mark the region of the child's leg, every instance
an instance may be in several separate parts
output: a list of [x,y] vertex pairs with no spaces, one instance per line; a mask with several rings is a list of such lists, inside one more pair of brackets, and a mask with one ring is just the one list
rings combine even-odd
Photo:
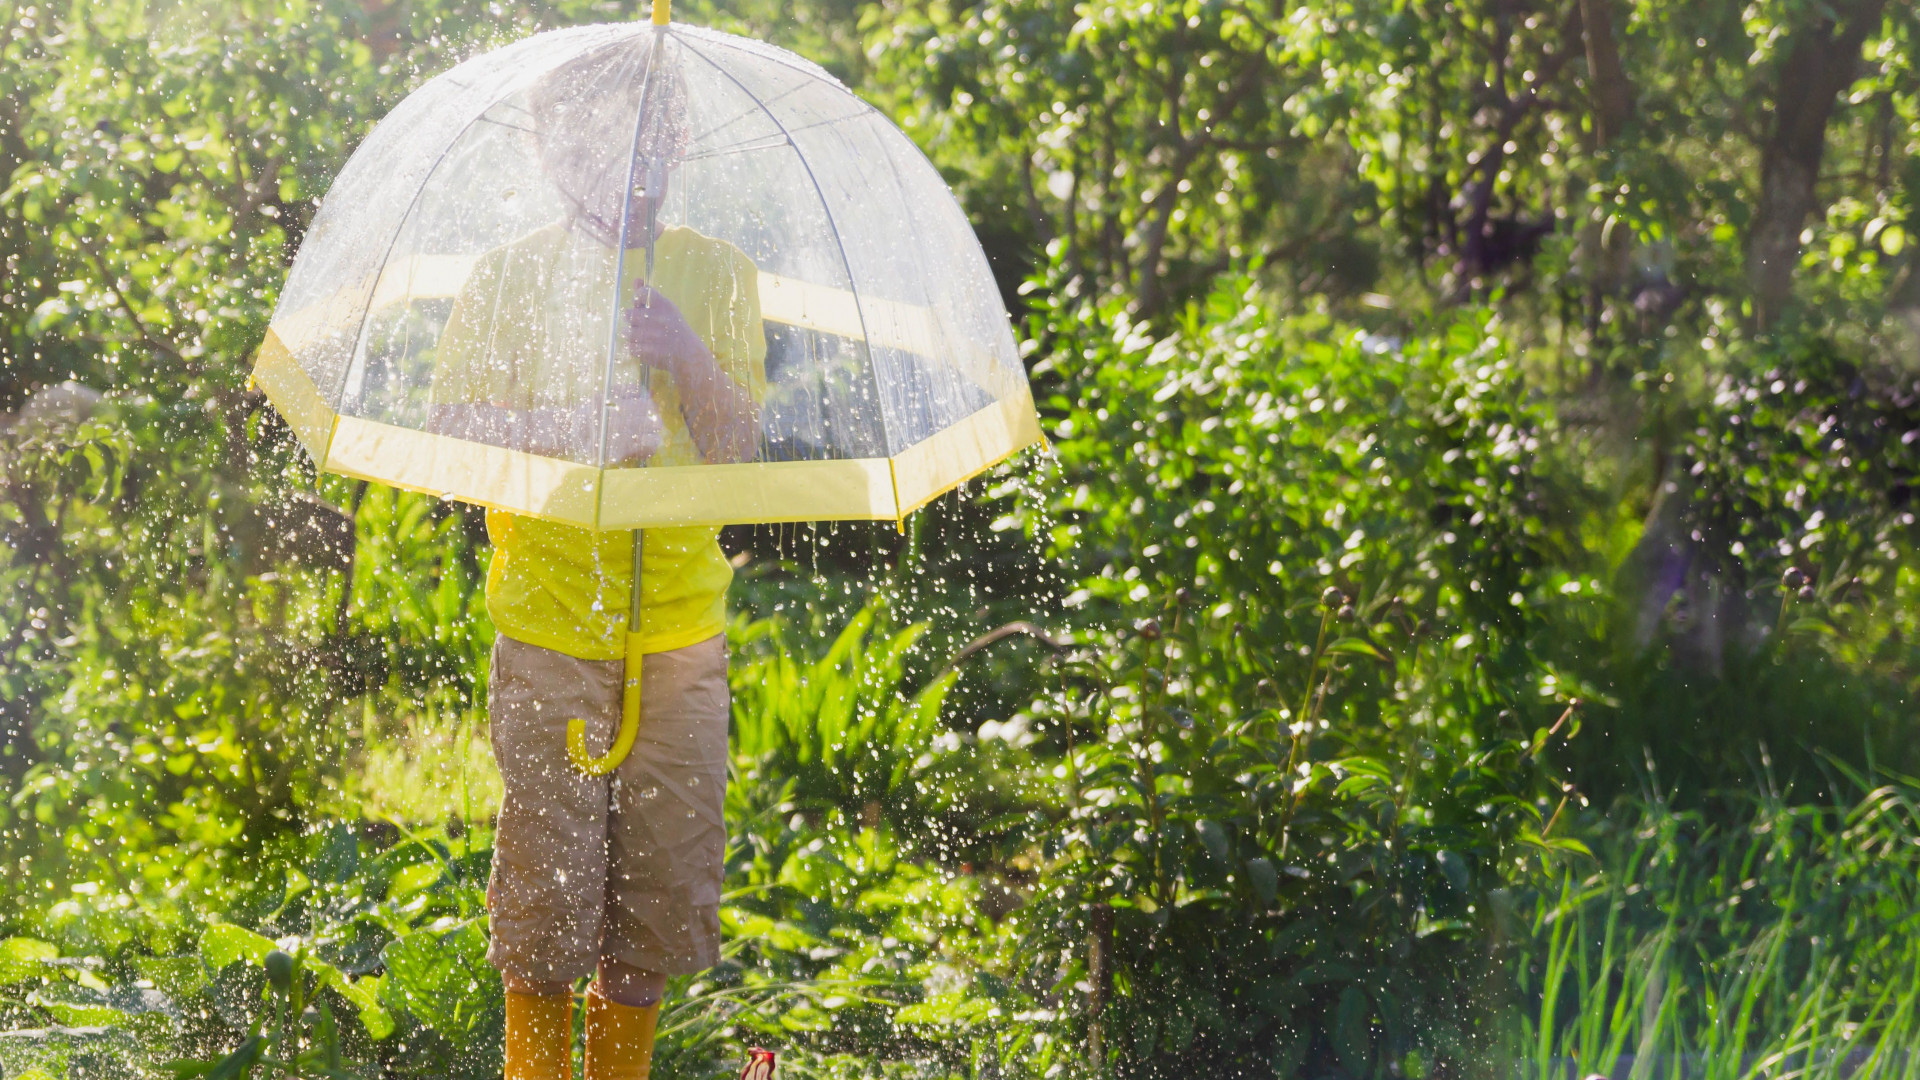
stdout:
[[718,912],[726,839],[723,810],[727,772],[728,683],[725,638],[718,635],[704,642],[644,658],[640,728],[631,755],[617,770],[607,838],[609,870],[606,886],[606,918],[600,944],[600,961],[658,975],[692,974],[712,966],[718,959],[720,941]]
[[504,1080],[571,1080],[572,998],[570,994],[527,994],[510,989],[505,998]]
[[638,1007],[613,1001],[603,993],[604,983],[597,981],[587,996],[585,1025],[584,1080],[649,1080],[655,1032],[661,1006],[657,998],[652,1003]]
[[574,983],[566,981],[548,981],[527,979],[517,976],[510,971],[502,970],[501,975],[503,986],[508,993],[532,996],[560,996],[571,995]]
[[645,1007],[659,1002],[663,996],[667,977],[663,974],[644,970],[610,958],[602,958],[596,974],[595,987],[598,993],[616,1003],[632,1007]]
[[494,648],[489,697],[491,743],[505,786],[487,898],[492,936],[488,959],[500,970],[507,991],[506,1080],[564,1080],[571,1075],[572,989],[574,981],[592,971],[598,956],[605,891],[608,784],[602,779],[581,776],[565,759],[565,726],[570,717],[586,719],[589,740],[605,743],[618,719],[622,664],[581,660],[501,637]]
[[641,723],[633,751],[616,773],[608,838],[607,914],[600,945],[599,978],[588,999],[586,1062],[588,1080],[643,1080],[649,1074],[654,1028],[667,975],[702,971],[718,959],[719,931],[717,911],[726,837],[722,813],[726,778],[728,702],[725,638],[718,637],[687,648],[647,656],[643,668]]

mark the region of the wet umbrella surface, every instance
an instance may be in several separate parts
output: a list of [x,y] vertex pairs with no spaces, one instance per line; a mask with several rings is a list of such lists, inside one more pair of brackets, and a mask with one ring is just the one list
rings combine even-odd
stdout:
[[[412,93],[363,143],[328,194],[292,269],[254,375],[323,469],[598,529],[823,519],[896,519],[1040,437],[1004,306],[970,226],[938,174],[904,135],[817,66],[763,44],[690,26],[591,26],[543,34],[464,63]],[[680,401],[669,373],[685,327],[704,340],[723,375],[699,401]]]

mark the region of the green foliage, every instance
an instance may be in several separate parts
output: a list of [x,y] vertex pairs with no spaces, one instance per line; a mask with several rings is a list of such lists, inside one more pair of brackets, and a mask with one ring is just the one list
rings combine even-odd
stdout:
[[1662,488],[1640,523],[1631,549],[1616,543],[1612,606],[1591,608],[1581,617],[1594,644],[1579,655],[1562,644],[1566,663],[1616,701],[1593,718],[1609,737],[1578,746],[1575,765],[1596,795],[1638,790],[1650,747],[1664,775],[1690,792],[1749,781],[1770,749],[1780,782],[1818,791],[1827,780],[1804,749],[1821,748],[1863,766],[1877,757],[1901,770],[1914,769],[1903,731],[1911,713],[1914,538],[1908,481],[1915,471],[1910,378],[1860,362],[1853,353],[1813,336],[1797,336],[1764,347],[1730,350],[1737,364],[1694,387],[1672,377],[1647,381],[1658,421],[1649,427]]
[[491,1047],[500,1037],[503,1009],[498,976],[485,962],[486,938],[480,925],[469,921],[445,928],[419,930],[398,938],[382,952],[392,999],[436,1035],[462,1050],[464,1069],[478,1075],[486,1072]]
[[[1912,6],[1382,1],[1345,5],[682,1],[681,16],[800,46],[894,113],[955,182],[1009,291],[1034,306],[1026,343],[1058,458],[847,554],[742,573],[723,964],[672,988],[659,1076],[726,1076],[745,1042],[775,1043],[795,1073],[824,1076],[1436,1076],[1701,1060],[1717,1075],[1770,1059],[1833,1072],[1871,1041],[1883,1072],[1912,1063],[1912,793],[1883,770],[1910,770],[1914,623],[1912,344],[1916,83]],[[464,767],[483,716],[485,540],[475,512],[350,481],[316,477],[243,376],[293,247],[349,149],[406,90],[475,49],[545,27],[636,15],[637,4],[412,2],[0,3],[0,935],[0,1064],[9,1076],[496,1076],[501,990],[483,963],[487,812],[463,791],[453,824],[366,787],[409,778],[411,733],[441,732]],[[1040,623],[1029,643],[982,645],[957,675],[942,665],[1001,616]]]
[[[175,1077],[252,1075],[257,1067],[277,1075],[334,1076],[348,1061],[376,1067],[391,1076],[482,1076],[496,1065],[500,988],[496,977],[454,984],[446,969],[469,957],[444,946],[449,937],[479,938],[472,921],[489,851],[426,837],[363,855],[364,840],[341,824],[278,851],[269,875],[254,881],[229,908],[197,934],[184,951],[168,952],[134,934],[66,936],[66,946],[88,958],[61,960],[59,947],[38,941],[7,950],[38,965],[8,969],[7,982],[29,989],[6,1006],[67,1026],[128,1026],[139,1039],[125,1065],[143,1065]],[[138,929],[139,915],[122,908],[116,918]],[[62,1033],[57,1029],[42,1034],[57,1043]]]
[[927,628],[923,623],[892,633],[883,628],[881,612],[871,607],[857,612],[817,660],[802,657],[777,622],[764,621],[747,625],[734,639],[747,656],[736,662],[736,681],[750,690],[734,698],[734,736],[736,751],[755,761],[761,774],[790,779],[796,803],[812,811],[837,810],[850,817],[876,817],[883,812],[896,821],[922,816],[915,780],[929,762],[920,756],[938,729],[941,708],[952,678],[937,680],[908,699],[900,693],[907,659]]
[[[1481,1059],[1489,1047],[1485,1004],[1503,988],[1502,971],[1482,942],[1503,930],[1508,889],[1526,884],[1542,861],[1586,850],[1578,841],[1555,836],[1539,801],[1555,790],[1536,762],[1548,742],[1571,732],[1570,715],[1532,741],[1486,740],[1470,752],[1460,743],[1424,739],[1403,757],[1384,759],[1354,752],[1364,734],[1320,730],[1318,703],[1294,726],[1274,706],[1227,718],[1172,689],[1192,679],[1200,634],[1179,620],[1108,655],[1075,659],[1063,681],[1061,720],[1080,729],[1083,741],[1068,761],[1067,827],[1039,838],[1044,867],[1015,923],[1022,948],[1059,964],[1053,994],[1089,978],[1090,938],[1103,938],[1117,978],[1110,1008],[1078,1018],[1069,1031],[1103,1031],[1095,1044],[1113,1047],[1116,1075],[1314,1073],[1336,1068],[1366,1076],[1415,1054],[1461,1066]],[[1346,651],[1324,632],[1337,616],[1330,609],[1299,697],[1321,694]],[[1097,927],[1094,912],[1103,907],[1115,912],[1110,930]]]
[[1631,811],[1634,830],[1617,832],[1602,855],[1605,873],[1569,878],[1541,899],[1533,926],[1543,948],[1521,975],[1539,1010],[1526,1016],[1511,1050],[1524,1076],[1557,1075],[1562,1062],[1582,1073],[1657,1075],[1679,1061],[1698,1062],[1705,1077],[1751,1076],[1756,1063],[1798,1061],[1810,1076],[1911,1075],[1917,956],[1912,939],[1916,792],[1909,781],[1851,775],[1845,780],[1855,798],[1836,805],[1793,805],[1765,796],[1734,796],[1710,816],[1651,803]]
[[[382,572],[353,562],[357,526],[424,532],[387,498],[356,522],[313,496],[311,476],[278,423],[243,386],[246,356],[261,334],[288,255],[316,198],[377,110],[396,99],[409,77],[361,37],[363,13],[321,5],[6,5],[0,9],[0,168],[0,256],[6,266],[0,312],[0,402],[12,410],[0,435],[0,627],[0,769],[10,797],[0,806],[0,853],[27,880],[112,883],[154,897],[223,890],[272,839],[298,829],[336,781],[349,701],[377,689],[390,710],[423,687],[464,696],[446,677],[471,666],[473,647],[454,664],[430,661],[472,634],[473,556],[440,536],[419,567],[462,562],[466,575],[442,574],[440,625],[425,632],[400,604],[380,611],[363,631],[345,620],[347,577]],[[422,63],[447,55],[445,39],[418,53]]]
[[[1203,287],[1207,276],[1279,242],[1301,243],[1344,236],[1353,208],[1344,176],[1352,167],[1351,155],[1318,139],[1354,103],[1343,94],[1319,92],[1322,39],[1295,33],[1284,10],[1242,4],[1073,6],[1018,0],[985,4],[889,3],[875,30],[876,80],[891,91],[902,125],[963,181],[987,242],[1011,260],[1022,257],[1014,244],[1048,245],[1096,285],[1123,289],[1154,310],[1165,296]],[[1327,268],[1351,292],[1373,284],[1365,264]],[[1379,257],[1360,250],[1358,263]]]
[[[875,80],[905,124],[955,178],[989,241],[1011,266],[1062,256],[1088,295],[1123,294],[1138,312],[1158,316],[1203,293],[1211,276],[1265,256],[1263,274],[1305,301],[1321,297],[1357,316],[1384,307],[1417,316],[1437,300],[1503,294],[1530,329],[1555,327],[1597,366],[1641,370],[1701,356],[1700,337],[1728,310],[1767,323],[1789,309],[1765,268],[1777,264],[1802,300],[1795,314],[1851,335],[1837,313],[1911,305],[1913,147],[1904,134],[1920,106],[1911,7],[1874,2],[1751,9],[1721,2],[1685,8],[1623,0],[1574,5],[1386,0],[1364,3],[1051,5],[1023,0],[891,0],[869,16]],[[1861,165],[1821,171],[1822,158]],[[1821,175],[1803,190],[1794,175]]]
[[1559,694],[1553,672],[1525,650],[1568,581],[1580,581],[1580,553],[1567,530],[1569,483],[1555,484],[1557,462],[1541,448],[1556,436],[1552,416],[1527,397],[1525,375],[1496,319],[1466,314],[1428,338],[1398,342],[1314,319],[1274,320],[1249,281],[1225,282],[1169,334],[1132,322],[1117,306],[1056,304],[1032,332],[1053,351],[1039,371],[1075,388],[1049,402],[1062,413],[1056,445],[1066,474],[1046,539],[1084,574],[1082,590],[1066,600],[1107,621],[1126,612],[1150,613],[1179,598],[1203,630],[1201,693],[1247,703],[1260,679],[1296,684],[1307,662],[1318,597],[1331,585],[1348,592],[1369,651],[1430,667],[1398,687],[1370,665],[1353,665],[1348,679],[1369,689],[1361,717],[1378,718],[1383,695],[1423,698],[1409,713],[1484,715],[1503,708],[1539,715]]

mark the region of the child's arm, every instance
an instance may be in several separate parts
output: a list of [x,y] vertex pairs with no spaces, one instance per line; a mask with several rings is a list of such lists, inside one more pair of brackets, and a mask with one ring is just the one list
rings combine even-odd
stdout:
[[713,353],[666,296],[649,286],[641,286],[629,315],[629,349],[642,366],[662,368],[674,379],[687,429],[707,463],[735,463],[749,461],[756,455],[760,408],[751,395],[725,371]]

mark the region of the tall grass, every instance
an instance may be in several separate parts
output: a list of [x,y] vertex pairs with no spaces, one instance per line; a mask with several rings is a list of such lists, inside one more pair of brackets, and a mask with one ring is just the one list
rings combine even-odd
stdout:
[[1746,798],[1709,812],[1677,812],[1658,802],[1640,808],[1632,828],[1609,827],[1616,841],[1602,851],[1603,869],[1583,879],[1570,874],[1535,909],[1532,954],[1519,964],[1524,1007],[1509,1050],[1521,1080],[1554,1080],[1598,1074],[1620,1080],[1748,1080],[1754,1078],[1920,1077],[1920,843],[1919,788],[1909,781],[1879,783],[1841,769],[1839,780],[1863,796],[1851,806],[1790,805],[1777,798]]
[[488,743],[485,712],[477,708],[442,707],[431,698],[424,709],[399,715],[378,725],[371,720],[363,724],[361,745],[343,786],[349,813],[377,820],[394,820],[421,825],[457,820],[466,826],[485,825],[498,811],[505,791]]

